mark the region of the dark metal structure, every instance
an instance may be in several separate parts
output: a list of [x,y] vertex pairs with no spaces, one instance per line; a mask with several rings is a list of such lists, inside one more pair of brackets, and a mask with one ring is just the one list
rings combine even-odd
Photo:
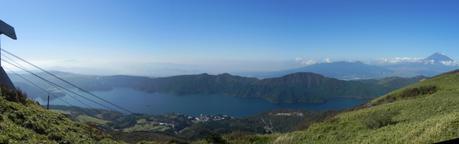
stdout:
[[[16,40],[17,39],[16,34],[14,28],[1,20],[0,21],[0,36],[3,35],[5,35],[14,40]],[[14,85],[13,84],[8,76],[1,65],[1,62],[0,64],[0,86],[3,86],[11,89],[15,89]],[[1,50],[1,46],[0,44],[0,48]]]
[[0,35],[3,34],[11,38],[12,39],[16,40],[17,39],[16,34],[14,28],[1,20],[0,21]]

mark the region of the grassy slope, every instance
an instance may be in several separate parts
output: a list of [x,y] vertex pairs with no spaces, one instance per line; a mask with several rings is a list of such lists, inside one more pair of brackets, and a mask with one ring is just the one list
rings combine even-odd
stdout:
[[75,118],[80,122],[85,123],[90,123],[98,125],[101,125],[109,123],[109,121],[108,121],[94,117],[86,115],[80,115]]
[[[263,136],[251,139],[241,138],[229,139],[233,142],[237,143],[242,142],[249,143],[264,143],[261,141],[266,140],[272,143],[286,144],[291,143],[430,143],[437,142],[459,137],[459,73],[451,73],[429,79],[393,92],[372,101],[364,108],[339,114],[333,118],[321,123],[314,124],[306,130],[284,134],[278,134],[267,137]],[[422,89],[426,87],[435,87],[434,94],[431,90],[423,94]]]
[[118,143],[111,140],[95,129],[72,121],[64,115],[56,112],[49,111],[30,101],[24,104],[8,101],[2,96],[0,96],[0,143],[84,143]]

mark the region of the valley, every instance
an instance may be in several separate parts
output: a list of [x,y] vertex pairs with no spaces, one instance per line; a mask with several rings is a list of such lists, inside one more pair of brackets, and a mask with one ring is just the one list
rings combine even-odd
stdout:
[[[195,115],[172,113],[156,115],[146,114],[132,114],[128,115],[115,111],[56,105],[51,107],[55,113],[65,115],[74,121],[93,127],[113,136],[115,140],[131,143],[147,142],[162,143],[278,143],[327,143],[340,141],[344,143],[364,143],[368,141],[374,141],[378,142],[387,141],[389,137],[398,137],[415,129],[419,132],[411,133],[409,138],[400,140],[412,141],[412,137],[419,137],[413,140],[420,143],[444,141],[456,137],[454,129],[450,129],[446,127],[455,127],[454,108],[456,84],[450,84],[459,81],[459,75],[458,71],[453,71],[430,78],[424,78],[405,87],[388,93],[381,97],[377,97],[360,105],[355,105],[328,111],[324,109],[311,111],[296,109],[280,109],[239,117],[217,114],[203,114]],[[372,83],[376,81],[380,83],[393,82],[393,78],[386,78],[386,81],[374,80],[360,81],[364,83]],[[414,123],[421,127],[417,128],[410,127]],[[346,131],[354,131],[347,134]]]
[[[282,105],[303,103],[308,104],[317,104],[331,102],[338,100],[346,99],[367,100],[384,94],[390,91],[409,84],[414,83],[425,78],[421,76],[409,78],[394,77],[370,80],[356,80],[348,81],[325,77],[318,74],[304,72],[300,73],[295,73],[276,78],[259,79],[247,77],[236,76],[228,74],[213,75],[205,74],[176,76],[160,78],[154,78],[135,76],[99,76],[83,75],[60,72],[57,72],[58,75],[91,91],[97,91],[104,95],[104,91],[114,96],[124,94],[126,98],[129,95],[152,95],[158,97],[165,95],[189,97],[204,96],[208,98],[196,99],[196,102],[210,100],[227,99],[230,101],[241,101],[242,98],[259,103],[263,103],[253,99],[259,99],[267,101],[271,103]],[[41,93],[35,88],[26,84],[26,82],[12,74],[12,78],[19,88],[36,96],[46,97],[47,93]],[[56,98],[60,96],[62,92],[56,91],[54,87],[50,86],[45,88],[55,93]],[[32,75],[24,75],[23,77],[34,80]],[[36,83],[46,86],[47,84],[37,80]],[[228,98],[222,96],[239,97],[237,98]]]
[[[84,87],[93,87],[90,91],[110,101],[137,112],[137,114],[128,115],[115,111],[111,111],[94,105],[89,108],[74,101],[69,96],[60,95],[51,100],[51,107],[55,112],[65,114],[75,121],[95,127],[113,136],[118,140],[132,143],[136,143],[144,141],[189,143],[203,140],[208,141],[229,140],[228,137],[240,137],[244,135],[254,136],[262,134],[285,133],[307,129],[313,124],[329,119],[339,113],[357,106],[361,106],[379,95],[383,95],[391,91],[429,78],[421,76],[411,78],[391,77],[380,79],[352,80],[340,80],[326,77],[312,73],[295,73],[278,78],[260,79],[235,76],[227,74],[215,75],[202,74],[178,76],[162,78],[155,78],[128,76],[95,76],[83,75],[61,72],[56,73]],[[247,96],[230,95],[236,91],[242,95],[247,88],[257,92],[259,96]],[[278,94],[286,100],[269,100],[261,95]],[[296,101],[288,100],[292,97],[312,97],[318,100]],[[46,103],[45,99],[36,97],[36,101],[42,104]],[[13,80],[17,83],[19,79],[13,76]],[[326,89],[330,89],[333,93],[328,93]],[[68,103],[63,103],[57,100],[63,100]],[[294,93],[281,93],[288,91]],[[155,87],[159,84],[163,87]]]
[[0,14],[0,144],[408,144],[459,143],[459,9],[459,1],[449,0],[388,0],[380,1],[358,0],[111,0],[76,0],[70,1],[48,0],[33,1],[1,0]]
[[325,112],[315,111],[287,110],[276,110],[238,118],[225,115],[196,115],[198,116],[174,113],[159,115],[149,115],[143,114],[123,115],[122,113],[98,109],[86,109],[77,107],[59,106],[52,106],[53,111],[66,114],[76,121],[95,126],[109,134],[113,135],[115,139],[131,143],[136,143],[141,141],[145,141],[178,142],[184,143],[211,138],[210,136],[220,137],[224,135],[237,135],[241,134],[246,135],[281,133],[297,130],[305,129],[311,124],[325,119],[338,113],[337,111],[329,111]]

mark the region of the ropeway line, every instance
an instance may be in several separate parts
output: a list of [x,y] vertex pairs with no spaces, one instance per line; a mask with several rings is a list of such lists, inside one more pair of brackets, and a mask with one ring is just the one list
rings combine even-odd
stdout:
[[44,78],[24,68],[15,64],[4,59],[0,60],[4,62],[5,62],[15,67],[25,71],[26,72],[33,75],[42,80],[52,85],[60,88],[66,91],[76,95],[88,101],[90,101],[98,105],[108,109],[110,110],[113,109],[109,107],[102,104],[98,102],[81,95],[69,89],[59,85]]
[[[48,94],[52,95],[52,93],[51,93],[47,90],[46,89],[39,86],[31,80],[15,72],[8,68],[4,67],[4,69],[9,70],[7,71],[11,72],[22,79],[26,81],[35,87],[43,91],[44,92],[48,93]],[[58,100],[70,106],[71,106],[73,105],[68,102],[62,99],[56,98],[56,100]],[[82,104],[89,107],[90,106],[83,103]]]
[[32,66],[42,71],[51,76],[55,77],[55,78],[60,80],[67,84],[68,84],[76,88],[81,91],[94,97],[117,108],[124,111],[129,113],[133,113],[133,112],[125,108],[113,103],[98,96],[74,84],[73,83],[66,80],[38,66],[16,55],[10,52],[3,49],[1,49],[1,51],[10,55]]

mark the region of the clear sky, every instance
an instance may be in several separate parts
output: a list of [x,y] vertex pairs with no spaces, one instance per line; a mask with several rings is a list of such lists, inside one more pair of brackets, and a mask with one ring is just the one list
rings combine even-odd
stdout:
[[442,52],[455,59],[459,58],[459,1],[455,0],[293,0],[72,0],[68,1],[58,0],[1,0],[0,19],[14,26],[19,39],[15,41],[2,37],[2,47],[36,63],[51,69],[92,73],[158,75],[167,73],[208,72],[276,70],[296,66],[295,59],[299,58],[320,61],[325,59],[338,60],[356,60],[369,61],[395,57],[404,57],[423,58],[435,52]]

